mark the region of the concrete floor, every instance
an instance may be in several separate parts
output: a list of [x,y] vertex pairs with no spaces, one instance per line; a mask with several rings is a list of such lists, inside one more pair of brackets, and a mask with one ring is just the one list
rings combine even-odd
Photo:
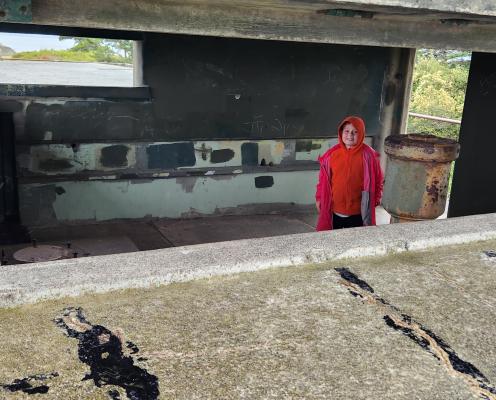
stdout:
[[[145,221],[124,221],[93,224],[62,225],[56,227],[32,228],[28,231],[31,239],[35,240],[37,245],[53,245],[66,248],[70,243],[70,248],[66,252],[66,257],[80,257],[142,251],[196,244],[217,242],[233,240],[276,236],[309,232],[313,232],[316,224],[317,213],[299,213],[290,215],[274,215],[227,216],[177,220],[167,219]],[[5,255],[4,260],[9,264],[22,263],[13,257],[17,251],[33,245],[24,241],[20,243],[0,245]],[[389,215],[383,208],[377,207],[377,219],[379,225],[389,223]]]

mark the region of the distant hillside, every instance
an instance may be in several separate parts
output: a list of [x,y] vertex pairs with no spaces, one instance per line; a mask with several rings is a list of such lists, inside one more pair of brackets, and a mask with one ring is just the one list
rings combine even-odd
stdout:
[[0,57],[9,56],[11,56],[15,54],[15,52],[12,48],[5,46],[0,43]]

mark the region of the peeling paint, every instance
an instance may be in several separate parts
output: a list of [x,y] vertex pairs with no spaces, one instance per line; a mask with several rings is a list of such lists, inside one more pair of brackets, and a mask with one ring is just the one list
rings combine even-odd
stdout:
[[[38,184],[27,186],[19,185],[20,211],[22,222],[31,225],[53,225],[57,223],[57,218],[54,206],[57,200],[65,197],[67,195],[61,196],[57,196],[56,187],[60,187],[67,191],[67,189],[63,184],[57,185],[39,185]],[[71,207],[76,207],[82,203],[78,202]]]
[[[214,167],[209,158],[205,161],[200,157],[194,159],[190,151],[192,143],[196,149],[198,142],[173,143],[168,142],[134,143],[121,144],[117,143],[90,143],[54,144],[18,145],[17,163],[21,169],[20,177],[25,176],[72,175],[77,174],[81,176],[118,170],[123,173],[132,174],[138,176],[143,173],[166,173],[153,171],[161,165],[164,169],[212,168],[235,167],[243,165],[258,166],[265,160],[265,165],[289,165],[295,161],[310,161],[315,162],[319,154],[335,143],[336,139],[311,139],[315,148],[317,143],[321,145],[322,149],[295,153],[295,139],[286,140],[267,140],[250,142],[242,141],[223,141],[201,142],[212,150],[214,161],[220,161]],[[53,165],[46,169],[46,160],[61,159],[69,160],[72,166]],[[223,153],[223,158],[214,158]],[[173,146],[163,148],[159,146]],[[165,149],[165,153],[160,153]]]
[[192,193],[198,178],[194,177],[188,177],[182,178],[176,178],[175,180],[177,184],[181,186],[183,191],[187,193]]
[[[210,215],[219,210],[233,210],[246,204],[270,206],[281,209],[286,205],[310,206],[314,204],[314,191],[317,180],[317,171],[278,172],[271,175],[278,190],[260,190],[255,187],[254,178],[260,174],[247,173],[232,175],[225,175],[225,179],[216,175],[209,177],[204,176],[167,179],[156,179],[137,186],[128,181],[102,180],[57,182],[57,185],[19,184],[19,193],[21,205],[21,219],[26,226],[43,225],[54,225],[58,223],[76,221],[101,221],[124,218],[143,218],[147,217],[170,218],[178,218],[192,210],[197,214]],[[62,187],[66,192],[60,196],[56,196],[55,187]]]

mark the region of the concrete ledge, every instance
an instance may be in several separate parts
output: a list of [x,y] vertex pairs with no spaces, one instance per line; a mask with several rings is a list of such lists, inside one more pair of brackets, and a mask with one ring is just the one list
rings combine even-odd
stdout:
[[188,246],[143,252],[84,258],[44,263],[4,266],[0,270],[0,307],[10,307],[42,300],[129,288],[143,288],[214,276],[261,270],[269,268],[293,266],[341,259],[383,255],[465,243],[496,238],[496,213],[433,221],[352,229],[319,233],[312,233]]
[[42,97],[73,98],[84,99],[88,98],[107,99],[116,99],[139,100],[145,101],[152,99],[150,88],[146,86],[137,87],[97,86],[54,85],[32,84],[10,84],[0,84],[0,96],[13,97]]

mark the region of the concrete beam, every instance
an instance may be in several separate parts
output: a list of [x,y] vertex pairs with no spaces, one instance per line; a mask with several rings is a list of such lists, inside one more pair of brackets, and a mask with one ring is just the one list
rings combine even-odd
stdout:
[[[411,12],[419,11],[420,12],[437,12],[460,13],[471,15],[477,15],[496,16],[496,3],[491,0],[335,0],[323,2],[334,5],[340,5],[350,8],[358,7],[361,8],[367,7],[388,8],[396,8]],[[318,3],[311,0],[308,2]]]
[[99,293],[128,288],[143,288],[216,276],[274,268],[326,262],[344,259],[386,255],[492,239],[496,239],[496,213],[474,216],[431,221],[301,234],[215,243],[105,256],[81,258],[51,262],[3,266],[0,270],[0,308],[67,296],[76,296],[85,293]]
[[[371,45],[375,46],[452,48],[491,52],[496,52],[496,41],[492,40],[496,35],[496,5],[489,1],[406,1],[392,0],[344,1],[284,1],[280,0],[243,2],[237,1],[189,1],[181,2],[157,0],[128,1],[112,0],[107,1],[89,0],[79,7],[74,7],[74,2],[67,0],[32,0],[33,24],[53,26],[157,32],[273,40]],[[364,10],[371,10],[370,14],[357,14],[352,16],[334,11],[342,8]]]

